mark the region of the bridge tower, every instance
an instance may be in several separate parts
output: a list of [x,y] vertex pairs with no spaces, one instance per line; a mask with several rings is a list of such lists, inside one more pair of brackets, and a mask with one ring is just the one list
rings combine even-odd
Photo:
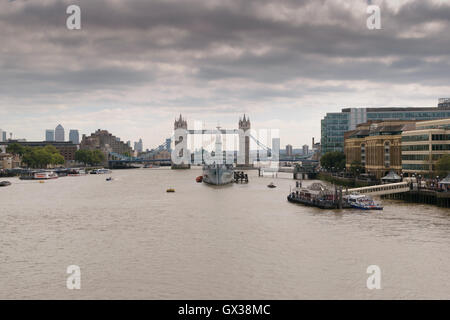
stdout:
[[243,118],[239,120],[239,148],[238,161],[238,165],[248,167],[250,166],[250,132],[251,126],[250,119],[244,114]]
[[180,164],[172,163],[171,169],[190,169],[190,159],[187,159],[186,154],[187,156],[187,137],[188,133],[187,128],[187,120],[183,119],[180,113],[179,119],[175,119],[174,126],[175,135],[174,139],[175,149],[178,144],[182,144],[182,148],[179,152],[178,157],[184,160]]

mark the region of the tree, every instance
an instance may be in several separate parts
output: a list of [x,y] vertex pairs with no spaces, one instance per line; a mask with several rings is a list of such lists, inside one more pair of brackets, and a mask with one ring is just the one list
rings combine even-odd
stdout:
[[25,147],[23,150],[22,162],[29,167],[34,168],[46,168],[49,164],[56,165],[65,163],[65,159],[54,146],[49,145],[45,147]]
[[103,163],[105,160],[106,159],[104,154],[99,150],[94,150],[93,152],[92,150],[91,161],[91,165],[95,165]]
[[9,145],[8,145],[6,149],[7,152],[10,153],[14,155],[18,155],[22,156],[24,154],[25,150],[25,148],[21,145],[17,143],[13,143]]
[[335,151],[333,152],[329,152],[323,155],[321,158],[320,162],[322,167],[328,170],[339,171],[343,170],[345,167],[345,155],[343,152]]
[[443,177],[450,173],[450,155],[446,154],[445,154],[437,161],[435,167],[438,174],[439,175]]
[[56,165],[63,165],[65,163],[65,159],[64,158],[61,154],[57,153],[53,153],[52,156],[51,160],[51,164]]
[[350,172],[355,176],[357,176],[364,171],[364,167],[362,165],[360,161],[355,160],[355,161],[352,162],[350,166]]
[[78,150],[75,154],[75,160],[84,164],[85,165],[89,164],[90,165],[97,165],[103,163],[106,159],[104,154],[99,150]]
[[84,165],[88,164],[89,160],[89,150],[77,150],[75,154],[75,160],[84,164]]

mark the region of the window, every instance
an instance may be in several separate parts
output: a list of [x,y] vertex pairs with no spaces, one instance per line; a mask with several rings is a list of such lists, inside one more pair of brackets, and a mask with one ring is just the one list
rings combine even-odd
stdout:
[[403,164],[402,167],[403,170],[417,170],[428,171],[429,169],[429,165],[425,164]]
[[429,135],[427,134],[423,134],[425,135],[418,135],[406,136],[402,136],[402,142],[406,142],[423,141],[428,141],[429,139]]
[[432,145],[432,149],[433,151],[450,150],[450,144],[434,144]]
[[429,145],[405,145],[403,146],[402,147],[402,151],[429,151]]
[[361,144],[361,164],[364,166],[366,162],[365,146],[365,144]]
[[390,142],[388,141],[387,140],[384,144],[384,163],[386,168],[389,168],[390,166]]
[[428,161],[429,159],[429,155],[418,155],[415,154],[411,155],[402,155],[402,160],[411,161]]

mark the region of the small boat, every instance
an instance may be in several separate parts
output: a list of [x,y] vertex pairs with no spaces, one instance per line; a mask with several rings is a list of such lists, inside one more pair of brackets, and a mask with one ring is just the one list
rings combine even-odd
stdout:
[[196,181],[197,183],[201,183],[203,180],[203,176],[198,176],[197,178],[196,176]]
[[7,181],[1,181],[0,183],[0,187],[4,187],[12,185],[11,184],[11,182]]
[[366,195],[358,194],[353,194],[349,195],[344,197],[344,198],[351,207],[354,208],[364,210],[383,210],[383,208],[381,205],[377,204],[373,201],[373,199]]
[[169,188],[165,191],[168,193],[174,193],[175,191],[175,189],[173,188]]
[[108,177],[107,179],[106,177],[106,181],[111,181],[114,179],[112,177]]
[[272,182],[268,185],[266,186],[269,188],[276,188],[276,184],[275,186],[273,182]]

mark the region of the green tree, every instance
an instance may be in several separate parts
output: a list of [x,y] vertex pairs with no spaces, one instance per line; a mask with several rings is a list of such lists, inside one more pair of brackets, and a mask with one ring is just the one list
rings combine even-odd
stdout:
[[335,151],[333,152],[329,152],[323,155],[321,158],[320,162],[322,167],[328,170],[339,171],[343,170],[345,167],[345,155],[343,152]]
[[350,166],[350,171],[354,176],[358,176],[360,173],[364,172],[364,168],[361,163],[360,161],[356,161],[356,160],[352,162]]
[[437,161],[435,166],[437,174],[443,177],[444,177],[450,173],[450,155],[446,155],[448,154],[444,155]]
[[56,165],[65,163],[65,159],[54,146],[49,145],[45,147],[25,147],[23,150],[22,163],[26,164],[28,167],[35,168],[45,168],[51,164]]
[[57,153],[53,153],[51,159],[51,164],[56,165],[63,165],[65,163],[65,159],[64,158],[61,154]]
[[9,145],[8,145],[6,149],[7,152],[15,155],[19,155],[22,156],[25,152],[25,148],[21,145],[17,143],[13,143]]
[[75,160],[84,164],[85,165],[87,165],[89,162],[89,150],[77,150],[75,154]]
[[104,154],[99,150],[96,150],[92,151],[90,162],[91,165],[97,165],[103,163],[105,160],[106,159]]
[[85,165],[97,165],[103,163],[106,159],[104,154],[99,150],[78,150],[75,154],[75,160],[84,164]]

